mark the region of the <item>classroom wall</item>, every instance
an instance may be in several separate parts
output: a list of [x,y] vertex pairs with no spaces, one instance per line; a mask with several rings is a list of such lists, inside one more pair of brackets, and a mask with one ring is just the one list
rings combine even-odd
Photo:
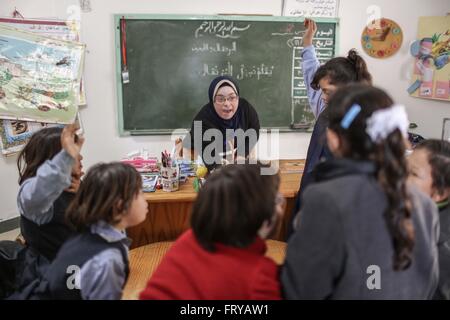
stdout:
[[[134,0],[91,0],[92,11],[88,13],[81,13],[82,39],[87,45],[87,51],[84,75],[88,106],[80,111],[86,133],[86,141],[83,151],[85,168],[97,162],[117,160],[130,151],[143,148],[155,153],[171,148],[170,136],[157,136],[119,137],[117,127],[114,32],[112,14],[117,13],[206,14],[228,13],[245,14],[266,14],[281,15],[282,0],[230,0],[226,1],[210,0],[154,0],[150,1]],[[360,35],[367,21],[367,8],[372,5],[378,5],[381,10],[381,15],[396,20],[404,30],[404,43],[400,52],[386,60],[366,59],[373,75],[375,84],[387,90],[397,101],[406,105],[411,120],[420,126],[416,131],[427,137],[440,138],[443,116],[450,117],[450,107],[448,103],[411,98],[407,95],[408,77],[412,68],[412,59],[408,53],[408,44],[416,37],[418,16],[442,15],[450,11],[448,0],[432,0],[428,1],[410,0],[340,0],[340,54],[344,54],[351,48],[355,47],[361,51],[360,42]],[[75,0],[1,0],[0,16],[10,16],[15,7],[27,18],[51,17],[65,19],[74,14],[79,1]],[[18,216],[16,207],[17,181],[16,157],[6,158],[0,155],[0,221]],[[310,137],[309,133],[280,133],[278,156],[276,150],[268,156],[275,158],[305,158]]]

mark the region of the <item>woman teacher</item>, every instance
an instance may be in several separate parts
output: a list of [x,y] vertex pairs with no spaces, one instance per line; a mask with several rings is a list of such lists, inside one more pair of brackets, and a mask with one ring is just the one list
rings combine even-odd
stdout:
[[235,80],[228,76],[219,76],[212,80],[208,92],[210,102],[203,106],[193,120],[190,133],[184,140],[184,147],[194,151],[200,155],[206,166],[210,169],[228,162],[236,162],[237,159],[243,158],[247,158],[258,141],[260,125],[258,115],[256,111],[250,103],[239,95],[239,88]]

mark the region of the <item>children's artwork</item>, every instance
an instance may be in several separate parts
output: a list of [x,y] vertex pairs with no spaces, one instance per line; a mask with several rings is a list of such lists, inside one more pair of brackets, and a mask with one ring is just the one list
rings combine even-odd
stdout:
[[415,58],[414,70],[412,79],[412,83],[407,90],[411,96],[423,98],[443,100],[450,101],[450,16],[444,16],[440,17],[419,17],[418,39],[410,46],[410,52]]
[[390,19],[382,18],[374,21],[364,28],[361,38],[361,43],[362,47],[367,54],[372,57],[381,59],[389,57],[395,54],[401,47],[403,39],[403,34],[399,25]]
[[152,174],[145,174],[141,173],[142,180],[143,184],[143,192],[154,192],[156,189],[156,187],[158,179],[158,175]]
[[17,120],[35,121],[53,123],[72,123],[75,119],[78,109],[81,74],[84,56],[85,46],[78,43],[58,40],[0,25],[0,118]]
[[293,16],[310,17],[333,18],[338,17],[339,0],[283,0],[282,16]]
[[34,132],[41,130],[43,128],[51,126],[59,126],[61,125],[35,122],[31,122],[15,120],[0,120],[0,145],[3,155],[11,155],[15,153],[20,152],[24,146],[28,141]]
[[[0,24],[12,27],[18,29],[38,34],[56,39],[76,42],[80,42],[80,27],[78,23],[70,23],[69,21],[55,20],[33,19],[0,18]],[[81,80],[79,96],[79,105],[86,105],[86,98],[83,81]]]

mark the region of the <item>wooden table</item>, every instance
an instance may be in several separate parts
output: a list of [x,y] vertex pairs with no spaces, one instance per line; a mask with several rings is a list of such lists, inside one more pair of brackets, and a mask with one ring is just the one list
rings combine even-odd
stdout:
[[[134,227],[127,229],[128,236],[133,240],[131,248],[139,247],[151,243],[163,241],[173,241],[182,233],[189,228],[191,209],[197,195],[193,188],[193,179],[189,178],[186,183],[180,184],[180,189],[175,192],[167,192],[160,190],[145,195],[149,205],[149,211],[144,222]],[[290,218],[295,202],[295,198],[298,191],[301,175],[304,165],[304,160],[280,160],[279,164],[281,180],[280,191],[286,199],[286,206],[284,218],[278,226],[272,239],[281,241],[285,241],[285,236]]]

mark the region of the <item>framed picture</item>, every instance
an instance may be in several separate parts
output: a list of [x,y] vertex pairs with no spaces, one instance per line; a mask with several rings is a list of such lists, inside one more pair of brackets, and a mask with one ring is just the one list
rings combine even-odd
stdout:
[[443,121],[442,138],[442,140],[450,142],[450,118],[444,118]]

